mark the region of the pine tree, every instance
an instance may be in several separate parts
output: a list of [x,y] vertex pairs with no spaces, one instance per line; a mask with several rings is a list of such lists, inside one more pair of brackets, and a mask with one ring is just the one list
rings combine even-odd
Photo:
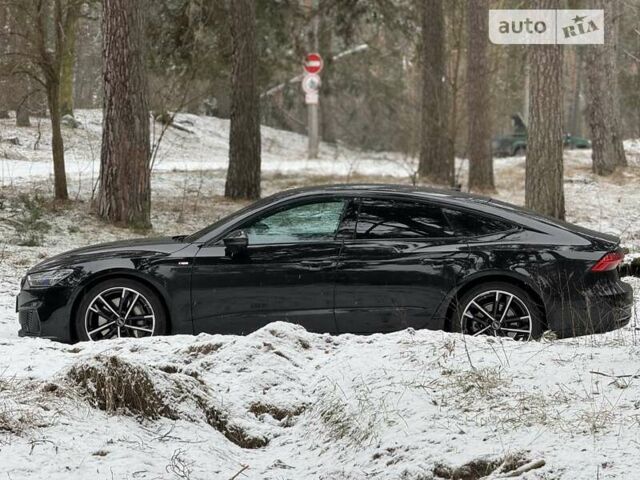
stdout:
[[98,199],[98,214],[114,223],[137,228],[150,228],[150,142],[147,82],[143,50],[144,42],[143,37],[142,2],[127,0],[103,0],[103,68],[104,90],[104,113],[101,158],[100,189]]
[[[529,94],[529,125],[526,164],[525,197],[526,206],[540,213],[561,219],[565,216],[563,184],[563,77],[562,73],[563,55],[562,45],[531,45],[529,49],[529,67],[530,71]],[[545,9],[554,9],[556,2],[552,0],[536,0],[534,8]]]
[[229,164],[225,188],[225,197],[255,199],[260,197],[261,165],[259,98],[256,75],[257,52],[255,4],[253,0],[231,0],[229,4],[230,21],[233,46],[232,84],[229,149]]
[[422,10],[422,80],[421,135],[421,143],[418,175],[437,183],[448,185],[454,185],[454,159],[452,142],[449,136],[449,96],[445,64],[445,41],[443,0],[424,0]]
[[619,6],[617,0],[594,0],[592,5],[593,9],[604,9],[605,15],[605,45],[587,45],[587,63],[588,102],[587,111],[591,133],[592,149],[593,172],[599,175],[609,175],[618,167],[627,165],[620,129],[620,119],[619,96],[616,53],[617,37],[616,33],[619,20]]
[[469,172],[469,190],[490,191],[494,190],[493,162],[491,148],[491,132],[489,92],[489,73],[487,53],[488,41],[488,26],[487,21],[489,8],[488,0],[475,0],[468,4],[467,86],[468,130]]

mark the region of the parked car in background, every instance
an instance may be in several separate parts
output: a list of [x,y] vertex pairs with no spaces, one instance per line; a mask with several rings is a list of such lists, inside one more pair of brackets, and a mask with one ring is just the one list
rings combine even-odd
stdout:
[[[492,140],[492,152],[495,157],[516,156],[522,156],[526,154],[527,144],[527,129],[520,116],[516,114],[512,116],[513,124],[513,132],[508,134],[500,135],[495,136]],[[591,143],[588,139],[567,133],[564,137],[563,144],[565,149],[586,149],[591,148]]]

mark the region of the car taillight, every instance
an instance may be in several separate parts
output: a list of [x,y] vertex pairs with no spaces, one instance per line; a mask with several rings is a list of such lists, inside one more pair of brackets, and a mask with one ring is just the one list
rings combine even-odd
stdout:
[[610,252],[603,256],[591,269],[591,271],[596,272],[608,271],[613,270],[621,263],[624,258],[624,253],[621,251],[613,251],[615,252]]

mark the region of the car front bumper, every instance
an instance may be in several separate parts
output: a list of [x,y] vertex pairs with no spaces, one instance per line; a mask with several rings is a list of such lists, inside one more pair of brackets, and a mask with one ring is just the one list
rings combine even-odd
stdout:
[[20,328],[17,334],[21,337],[39,337],[52,339],[67,343],[72,341],[71,314],[72,297],[70,289],[62,287],[52,287],[45,289],[21,290],[16,298],[16,311]]

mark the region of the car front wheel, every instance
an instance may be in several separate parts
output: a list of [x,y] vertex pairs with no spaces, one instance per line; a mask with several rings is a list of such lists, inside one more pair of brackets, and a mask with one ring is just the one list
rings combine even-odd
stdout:
[[111,279],[96,285],[87,292],[82,299],[76,314],[75,325],[78,339],[82,341],[95,341],[114,338],[138,338],[166,334],[166,316],[163,305],[156,293],[141,283],[127,279]]
[[539,306],[526,291],[509,283],[499,282],[493,282],[482,285],[478,285],[467,292],[459,299],[456,315],[453,324],[454,330],[474,336],[483,335],[488,335],[511,338],[515,340],[525,341],[539,338],[543,332],[542,312]]

